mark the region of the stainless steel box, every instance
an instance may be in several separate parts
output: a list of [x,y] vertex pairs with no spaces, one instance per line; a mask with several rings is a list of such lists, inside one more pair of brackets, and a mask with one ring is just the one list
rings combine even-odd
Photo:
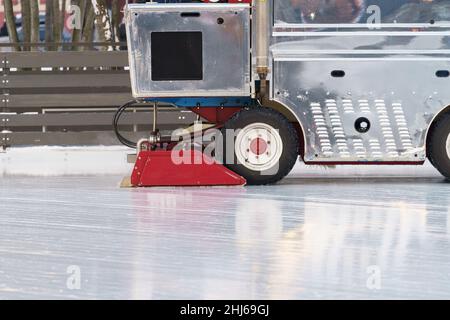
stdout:
[[251,72],[250,37],[250,6],[245,4],[169,4],[147,3],[145,4],[129,4],[126,16],[131,79],[133,92],[135,98],[163,97],[249,96],[250,92]]

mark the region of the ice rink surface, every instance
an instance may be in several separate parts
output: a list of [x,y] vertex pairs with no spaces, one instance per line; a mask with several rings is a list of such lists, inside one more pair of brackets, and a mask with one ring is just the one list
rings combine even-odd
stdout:
[[[25,176],[4,174],[0,179],[0,299],[27,298],[37,299],[56,298],[191,299],[333,299],[450,298],[450,185],[430,168],[410,169],[394,176],[395,168],[344,169],[310,170],[299,166],[288,178],[276,186],[244,187],[119,189],[120,175]],[[365,170],[368,176],[362,179]]]

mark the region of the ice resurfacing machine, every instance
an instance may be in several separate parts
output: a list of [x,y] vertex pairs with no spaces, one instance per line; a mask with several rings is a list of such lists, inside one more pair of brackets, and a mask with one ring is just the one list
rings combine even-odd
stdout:
[[[232,0],[219,3],[157,3],[127,4],[126,20],[131,79],[134,99],[154,105],[154,129],[150,136],[137,143],[136,163],[130,180],[131,186],[271,184],[278,181],[288,174],[299,158],[307,164],[322,165],[355,164],[423,164],[427,157],[446,178],[450,177],[450,0],[330,0]],[[157,129],[157,108],[162,103],[189,109],[202,119],[196,130],[188,128],[181,133],[163,137]],[[207,131],[213,132],[213,149],[197,137],[207,135]]]

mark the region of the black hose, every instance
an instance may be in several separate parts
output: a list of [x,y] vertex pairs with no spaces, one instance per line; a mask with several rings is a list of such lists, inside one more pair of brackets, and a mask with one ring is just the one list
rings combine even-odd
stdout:
[[[114,131],[118,140],[124,145],[131,148],[136,148],[138,144],[134,142],[127,139],[119,132],[118,125],[120,119],[122,115],[126,110],[128,108],[132,105],[138,102],[137,100],[130,100],[119,108],[115,114],[113,120],[113,125]],[[141,106],[144,107],[149,107],[147,106]]]

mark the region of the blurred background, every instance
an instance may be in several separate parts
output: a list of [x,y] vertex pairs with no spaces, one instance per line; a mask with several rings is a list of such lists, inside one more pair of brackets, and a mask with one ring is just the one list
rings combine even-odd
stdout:
[[[0,73],[2,80],[0,84],[0,152],[12,147],[37,146],[94,146],[103,145],[110,146],[121,145],[114,134],[112,119],[118,107],[132,99],[123,10],[127,0],[0,0]],[[125,113],[118,128],[129,138],[135,141],[147,135],[152,125],[151,109],[140,106]],[[190,123],[196,119],[191,112],[174,108],[170,106],[162,106],[159,124],[162,131],[170,131]],[[129,3],[141,3],[146,1],[129,0]],[[184,2],[179,0],[160,1],[163,2]]]
[[[10,43],[10,46],[3,46],[2,49],[17,51],[48,50],[86,50],[86,43],[93,42],[120,42],[125,40],[125,29],[123,23],[123,8],[126,0],[99,0],[95,1],[87,0],[3,0],[0,9],[0,20],[2,24],[0,31],[0,42],[4,44]],[[116,46],[109,48],[103,45],[104,49],[116,50],[124,47]],[[84,45],[79,44],[81,41]]]

